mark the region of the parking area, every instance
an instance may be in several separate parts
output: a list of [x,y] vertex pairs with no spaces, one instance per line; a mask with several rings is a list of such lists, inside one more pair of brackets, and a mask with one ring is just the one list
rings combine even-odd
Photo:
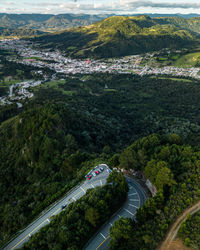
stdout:
[[110,173],[112,170],[105,164],[100,164],[96,166],[91,170],[90,170],[88,174],[85,176],[86,180],[88,180],[88,181],[92,179],[93,178],[94,178],[99,175],[101,175],[101,173],[105,172]]

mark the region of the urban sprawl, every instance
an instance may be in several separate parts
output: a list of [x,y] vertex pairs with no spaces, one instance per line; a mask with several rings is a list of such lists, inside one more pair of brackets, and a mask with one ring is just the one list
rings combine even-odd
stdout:
[[[187,68],[183,68],[168,66],[157,68],[159,67],[151,67],[146,64],[145,66],[141,66],[141,61],[144,59],[149,59],[153,57],[155,53],[148,53],[144,55],[136,55],[128,56],[116,59],[102,59],[98,60],[92,59],[74,59],[63,56],[61,52],[57,50],[52,52],[48,49],[40,49],[40,44],[33,44],[28,41],[16,39],[10,40],[5,39],[0,41],[0,49],[14,51],[20,56],[16,57],[12,56],[7,56],[7,61],[14,61],[14,62],[32,66],[39,68],[35,73],[44,76],[44,80],[48,80],[43,71],[44,68],[48,68],[55,72],[52,76],[54,80],[56,73],[60,73],[68,75],[71,74],[79,74],[102,73],[108,72],[109,73],[128,73],[137,74],[142,76],[147,75],[166,75],[190,77],[198,79],[200,78],[199,72],[200,68],[195,67]],[[33,97],[33,94],[28,91],[28,88],[36,86],[42,83],[44,81],[25,81],[20,83],[10,86],[10,91],[7,97],[0,97],[0,102],[2,105],[9,104],[10,101]],[[20,102],[17,106],[21,107]]]

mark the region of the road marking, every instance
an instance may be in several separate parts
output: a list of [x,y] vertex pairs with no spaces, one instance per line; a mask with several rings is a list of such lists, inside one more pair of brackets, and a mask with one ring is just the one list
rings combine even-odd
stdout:
[[50,223],[50,220],[48,218],[47,221],[48,222]]
[[110,234],[107,238],[102,241],[96,249],[97,250],[99,249],[102,244],[110,238]]
[[103,185],[102,182],[102,180],[100,180],[101,186]]
[[10,249],[13,250],[15,248],[22,242],[30,235],[36,230],[43,224],[47,221],[46,220],[41,223],[33,230],[21,240],[12,248]]
[[140,201],[137,199],[130,199],[130,201]]
[[133,193],[131,194],[127,195],[130,196],[137,194],[138,193]]
[[130,204],[127,205],[137,208],[139,208],[137,206]]
[[87,192],[81,187],[80,187],[85,194]]
[[112,223],[108,223],[112,226],[114,225]]
[[103,238],[106,239],[106,237],[101,233],[100,233]]
[[134,216],[135,215],[128,210],[124,208],[124,210],[128,212],[129,213]]
[[[44,221],[40,224],[32,231],[28,234],[21,240],[12,248],[10,249],[13,250],[14,249],[22,242],[28,237],[29,237],[29,234],[31,234],[35,231],[43,224],[48,220],[46,220]],[[75,197],[83,191],[81,191],[78,193],[73,197],[71,198],[74,199],[76,201]],[[61,210],[60,207],[59,209],[55,211],[53,215],[60,210]],[[95,187],[93,186],[95,185],[91,184],[93,188]],[[93,182],[95,183],[99,181],[100,180]]]
[[62,209],[60,208],[56,210],[52,215],[54,215],[60,210]]
[[30,237],[31,237],[31,234],[27,235]]

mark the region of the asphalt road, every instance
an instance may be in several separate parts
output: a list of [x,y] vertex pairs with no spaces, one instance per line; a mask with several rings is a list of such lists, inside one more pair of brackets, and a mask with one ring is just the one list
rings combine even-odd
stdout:
[[106,165],[102,164],[103,168],[104,166],[104,171],[102,172],[98,175],[89,180],[87,180],[82,184],[76,188],[74,189],[63,198],[55,204],[48,210],[32,223],[20,234],[14,239],[5,247],[2,249],[7,250],[11,250],[16,249],[22,247],[24,243],[28,241],[29,238],[41,228],[50,223],[51,219],[51,217],[58,214],[63,210],[61,206],[66,205],[74,201],[75,201],[81,197],[85,194],[87,189],[93,188],[97,186],[101,186],[105,184],[106,180],[109,175],[109,169]]
[[128,197],[127,200],[122,208],[115,214],[111,217],[107,223],[103,225],[103,226],[93,238],[89,241],[87,246],[86,246],[85,250],[103,250],[108,249],[108,245],[110,240],[109,232],[111,227],[114,223],[114,222],[118,220],[122,217],[135,219],[136,210],[144,204],[147,198],[145,193],[142,188],[137,182],[132,179],[128,177],[126,177],[129,187]]

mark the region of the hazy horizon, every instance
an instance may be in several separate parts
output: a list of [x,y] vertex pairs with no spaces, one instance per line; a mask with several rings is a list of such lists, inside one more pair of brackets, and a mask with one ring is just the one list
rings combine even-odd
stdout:
[[155,0],[151,1],[145,0],[140,1],[136,0],[100,0],[96,1],[92,0],[52,0],[34,0],[34,3],[27,0],[20,0],[16,1],[8,0],[1,0],[0,5],[0,13],[17,14],[64,14],[68,13],[75,14],[127,14],[154,14],[200,14],[200,4],[199,0],[184,1],[180,0]]

